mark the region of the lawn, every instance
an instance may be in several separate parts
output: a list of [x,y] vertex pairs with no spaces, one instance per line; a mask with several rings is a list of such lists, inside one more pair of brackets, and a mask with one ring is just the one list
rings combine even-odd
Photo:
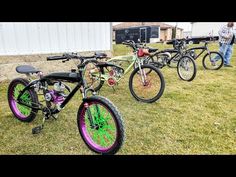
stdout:
[[[201,56],[197,61],[198,70],[196,78],[191,82],[185,82],[179,79],[176,70],[166,67],[161,70],[164,76],[166,84],[165,90],[163,95],[158,102],[151,104],[138,103],[131,95],[128,88],[129,73],[114,90],[107,85],[102,88],[100,94],[110,99],[119,109],[124,119],[126,139],[122,148],[117,154],[127,154],[236,154],[236,47],[235,51],[231,61],[233,68],[223,68],[217,71],[212,71],[204,70],[201,63]],[[0,84],[0,154],[95,154],[86,147],[79,134],[76,121],[76,116],[78,108],[81,102],[81,95],[77,94],[67,106],[59,115],[58,120],[50,120],[46,122],[44,130],[39,135],[32,135],[31,129],[40,124],[42,115],[38,114],[37,118],[32,123],[23,123],[14,118],[8,106],[6,94],[9,83],[7,81]],[[113,45],[114,55],[121,55],[126,54],[131,50],[121,45]],[[172,46],[157,44],[152,44],[153,47],[157,47],[161,49]],[[218,45],[212,45],[211,49],[218,50]]]

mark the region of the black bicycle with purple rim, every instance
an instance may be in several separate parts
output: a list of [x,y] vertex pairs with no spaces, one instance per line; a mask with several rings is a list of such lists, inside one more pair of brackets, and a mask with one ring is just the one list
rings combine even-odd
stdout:
[[[34,120],[38,111],[41,110],[44,115],[42,125],[36,127],[32,129],[32,133],[35,134],[40,133],[44,126],[45,120],[52,118],[57,119],[58,113],[62,110],[79,89],[83,98],[78,110],[77,117],[77,123],[80,134],[83,140],[88,147],[88,148],[97,153],[102,154],[114,154],[118,152],[122,145],[124,140],[124,126],[121,114],[111,101],[104,97],[96,95],[96,93],[92,89],[88,87],[84,78],[84,73],[87,59],[96,58],[101,55],[97,54],[93,56],[87,57],[80,56],[72,53],[73,54],[66,54],[59,56],[48,57],[47,60],[51,61],[54,60],[61,60],[65,62],[71,59],[78,59],[81,61],[79,65],[77,65],[78,71],[74,70],[70,72],[58,72],[45,75],[40,71],[29,65],[23,65],[16,67],[16,72],[27,75],[29,79],[19,78],[12,80],[8,88],[8,100],[10,108],[16,118],[24,122],[30,122]],[[76,83],[75,87],[72,89],[64,82],[72,83]],[[39,79],[32,80],[33,74],[38,74]],[[87,92],[92,92],[92,96],[87,96]],[[39,100],[43,97],[43,101]]]

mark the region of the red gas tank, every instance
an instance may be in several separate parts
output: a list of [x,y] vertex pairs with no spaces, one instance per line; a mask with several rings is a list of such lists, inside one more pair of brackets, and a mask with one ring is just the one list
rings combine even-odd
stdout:
[[149,55],[149,53],[147,49],[139,48],[138,51],[137,55],[139,56],[137,57],[142,57],[146,55]]

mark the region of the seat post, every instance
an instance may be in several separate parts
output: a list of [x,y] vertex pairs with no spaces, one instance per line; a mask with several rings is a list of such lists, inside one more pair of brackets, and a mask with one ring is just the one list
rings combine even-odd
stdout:
[[30,73],[27,73],[25,74],[28,80],[31,81],[32,80],[31,77]]

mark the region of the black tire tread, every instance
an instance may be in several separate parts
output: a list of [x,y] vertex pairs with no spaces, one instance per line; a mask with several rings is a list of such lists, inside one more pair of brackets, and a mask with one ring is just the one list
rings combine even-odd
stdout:
[[[99,85],[97,87],[93,88],[95,92],[99,91],[102,87],[105,81],[100,79]],[[103,73],[104,75],[104,69],[103,68],[99,68],[102,75]],[[95,63],[96,64],[100,62],[97,61],[92,61],[87,64],[91,63]]]
[[[183,55],[185,56],[182,56],[178,62],[177,67],[177,71],[179,78],[185,81],[191,82],[189,81],[191,81],[196,77],[197,69],[196,63],[194,59],[191,57],[187,55]],[[186,57],[190,59],[192,62],[194,66],[194,72],[191,78],[187,80],[181,77],[180,73],[179,72],[179,66],[180,62],[183,58],[187,58]]]
[[163,95],[165,87],[165,81],[163,76],[160,70],[156,67],[152,65],[142,65],[141,68],[150,68],[156,72],[160,78],[161,83],[161,87],[158,93],[154,98],[146,100],[144,99],[139,98],[134,92],[133,88],[132,83],[133,78],[136,73],[139,72],[139,68],[134,69],[130,76],[129,81],[129,89],[133,97],[138,101],[140,101],[146,103],[152,103],[156,101]]
[[223,56],[218,52],[216,51],[212,51],[209,53],[215,53],[219,55],[222,61],[221,65],[219,67],[212,69],[208,68],[205,64],[206,57],[209,55],[208,53],[203,57],[202,62],[203,67],[208,70],[218,70],[223,66],[224,62]]
[[118,109],[111,101],[106,98],[102,96],[92,96],[88,98],[88,100],[93,101],[95,100],[101,103],[107,107],[111,112],[112,113],[114,114],[114,118],[116,119],[118,127],[118,137],[117,146],[116,146],[108,152],[104,153],[98,152],[91,148],[86,142],[81,131],[79,123],[80,116],[79,116],[81,112],[83,107],[83,102],[80,106],[79,111],[78,109],[77,119],[77,123],[79,130],[81,136],[83,140],[88,147],[88,148],[94,152],[99,153],[103,155],[111,155],[117,153],[122,146],[125,140],[125,133],[124,122],[122,117]]

